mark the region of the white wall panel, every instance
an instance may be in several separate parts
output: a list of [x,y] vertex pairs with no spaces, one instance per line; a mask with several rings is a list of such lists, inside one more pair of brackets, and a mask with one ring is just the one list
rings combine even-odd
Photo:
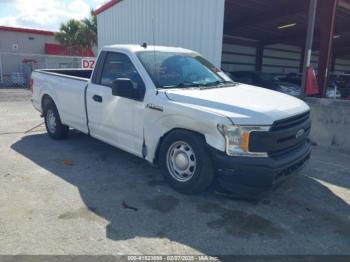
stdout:
[[223,70],[228,72],[239,71],[254,71],[255,69],[256,51],[255,47],[240,45],[236,44],[224,43],[222,53],[222,66],[221,66]]
[[348,59],[342,58],[344,59],[336,59],[335,67],[335,71],[338,72],[350,72],[350,60]]
[[234,44],[230,44],[224,43],[223,46],[223,52],[237,52],[242,54],[255,55],[256,53],[256,47],[247,46]]
[[280,73],[284,73],[299,72],[300,61],[301,57],[301,48],[282,44],[276,44],[274,45],[266,46],[264,51],[263,66],[263,72]]
[[171,46],[178,46],[191,49],[199,52],[217,66],[220,66],[221,60],[223,30],[224,10],[224,0],[131,0],[125,0],[98,15],[98,34],[99,48],[105,45],[118,44],[140,44],[144,42],[151,44]]

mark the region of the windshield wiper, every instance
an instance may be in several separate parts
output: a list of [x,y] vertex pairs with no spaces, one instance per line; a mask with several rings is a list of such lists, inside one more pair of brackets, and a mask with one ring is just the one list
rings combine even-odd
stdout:
[[200,88],[202,89],[220,87],[225,87],[229,85],[237,85],[237,83],[229,81],[219,81],[218,79],[218,81],[206,83],[200,83],[186,82],[182,82],[176,85],[166,86],[161,87],[165,89],[180,88]]
[[207,83],[206,83],[200,86],[204,89],[209,88],[225,87],[228,86],[235,85],[235,83],[230,81],[219,81],[218,79],[218,81]]
[[186,88],[199,87],[203,86],[202,84],[189,82],[188,83],[186,82],[182,82],[176,85],[164,86],[162,88],[166,89],[179,88]]
[[180,83],[176,86],[179,87],[188,87],[186,88],[193,87],[198,87],[203,86],[199,83],[185,82],[181,82],[183,83]]

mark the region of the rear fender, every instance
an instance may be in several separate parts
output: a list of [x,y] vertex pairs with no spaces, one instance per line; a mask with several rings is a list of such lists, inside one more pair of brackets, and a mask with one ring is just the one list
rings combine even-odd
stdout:
[[41,112],[44,113],[42,106],[42,102],[45,95],[50,96],[53,101],[54,102],[57,109],[60,115],[61,121],[64,125],[65,124],[64,115],[60,114],[60,112],[62,112],[61,108],[61,104],[59,99],[55,92],[52,90],[48,90],[44,88],[42,88],[43,92],[40,95],[40,102]]

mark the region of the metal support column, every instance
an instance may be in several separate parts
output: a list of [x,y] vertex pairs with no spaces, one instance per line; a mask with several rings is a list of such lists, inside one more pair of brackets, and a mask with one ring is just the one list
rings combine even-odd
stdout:
[[334,33],[336,9],[338,4],[338,0],[319,0],[319,4],[318,9],[320,20],[320,42],[318,72],[318,81],[320,89],[320,93],[323,98],[326,93],[328,81],[329,70],[331,54]]
[[334,72],[335,70],[336,61],[337,57],[336,53],[333,51],[331,57],[331,72]]
[[3,69],[2,58],[2,54],[0,54],[0,83],[4,83],[3,74]]
[[257,71],[261,72],[262,70],[263,61],[264,45],[263,43],[258,43],[257,48],[256,56],[255,67],[255,71]]
[[305,97],[306,95],[306,75],[308,67],[310,67],[311,61],[312,50],[315,27],[317,3],[318,0],[310,0],[309,4],[308,23],[307,34],[305,47],[304,56],[303,76],[302,81],[302,96]]
[[303,73],[304,67],[305,50],[305,46],[301,47],[301,53],[300,60],[299,69],[299,73]]

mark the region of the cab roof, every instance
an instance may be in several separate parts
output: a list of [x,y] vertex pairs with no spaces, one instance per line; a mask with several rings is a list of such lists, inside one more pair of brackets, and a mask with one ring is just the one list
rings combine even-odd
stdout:
[[106,46],[101,49],[104,51],[117,51],[117,50],[129,52],[134,53],[142,51],[147,51],[170,52],[189,53],[197,53],[193,51],[188,49],[177,47],[156,46],[147,46],[146,48],[140,45],[129,44],[127,45],[112,45]]

